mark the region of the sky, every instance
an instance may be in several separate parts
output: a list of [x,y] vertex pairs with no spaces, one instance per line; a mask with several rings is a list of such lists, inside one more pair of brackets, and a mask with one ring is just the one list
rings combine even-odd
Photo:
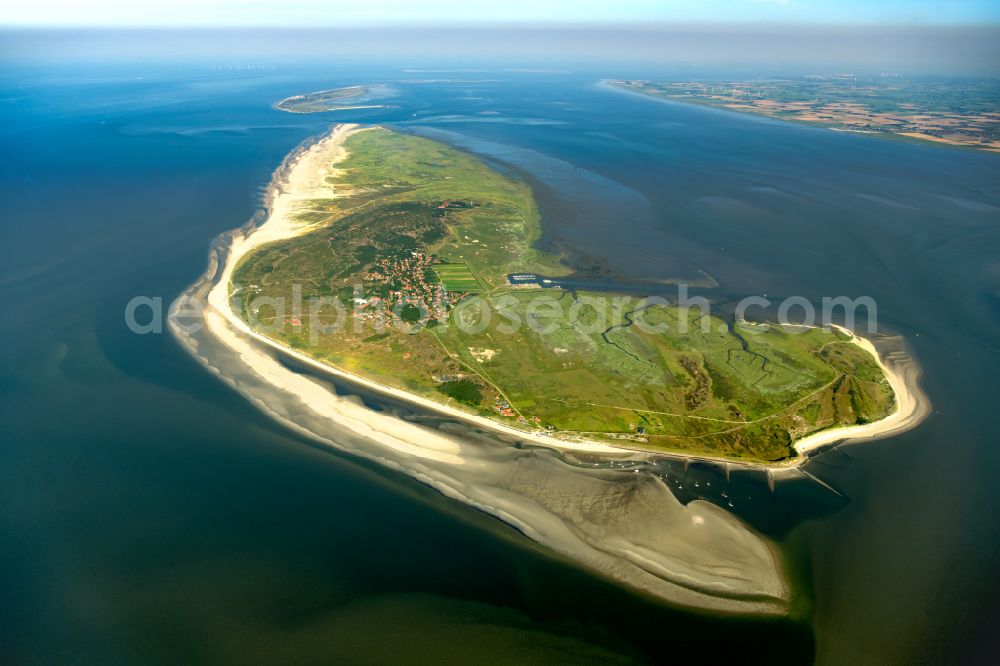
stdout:
[[0,26],[137,26],[160,27],[230,26],[239,27],[328,27],[422,23],[566,23],[596,24],[666,22],[769,22],[859,24],[979,25],[1000,23],[1000,0],[495,0],[486,3],[469,0],[87,0],[28,0],[0,6]]

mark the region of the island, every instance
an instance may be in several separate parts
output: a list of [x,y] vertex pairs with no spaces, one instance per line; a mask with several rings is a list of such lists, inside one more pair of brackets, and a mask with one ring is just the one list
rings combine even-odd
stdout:
[[287,112],[304,114],[331,111],[384,108],[385,104],[375,104],[370,102],[390,97],[395,94],[392,88],[383,84],[350,86],[290,96],[275,103],[274,108]]
[[797,441],[823,442],[822,432],[836,432],[841,440],[855,427],[867,435],[904,416],[905,386],[881,361],[869,342],[842,329],[804,328],[720,318],[702,311],[610,292],[584,292],[560,288],[558,278],[570,272],[560,258],[538,249],[542,221],[530,187],[472,155],[430,139],[386,128],[342,125],[299,153],[285,168],[266,223],[234,244],[224,277],[226,302],[213,303],[246,332],[360,381],[465,418],[555,446],[636,449],[768,464],[795,461]]
[[[630,301],[628,294],[573,292],[562,259],[539,250],[541,219],[530,186],[474,157],[440,143],[385,128],[341,124],[292,151],[273,174],[261,210],[244,226],[223,233],[212,243],[205,272],[171,304],[167,321],[177,342],[215,376],[269,417],[306,440],[409,475],[447,497],[474,507],[580,565],[671,604],[723,613],[789,615],[797,607],[783,558],[772,542],[740,521],[740,510],[759,510],[754,497],[734,490],[751,479],[774,484],[802,480],[838,493],[810,472],[808,461],[838,443],[884,437],[912,428],[928,414],[929,403],[918,387],[919,369],[899,337],[879,337],[875,343],[842,330],[784,329],[768,324],[708,319],[710,333],[643,330],[642,322],[696,323],[697,315],[660,303]],[[622,318],[611,331],[581,305],[566,326],[558,316],[583,303]],[[649,363],[644,375],[626,373],[638,360]],[[512,325],[523,301],[524,327]],[[500,321],[481,325],[494,306]],[[740,379],[759,364],[758,380]]]
[[834,130],[909,140],[914,140],[1000,153],[1000,115],[996,103],[1000,92],[996,80],[917,78],[909,78],[892,75],[864,76],[837,74],[744,81],[682,81],[612,80],[604,82],[613,88],[668,100],[756,114],[779,119],[825,127]]

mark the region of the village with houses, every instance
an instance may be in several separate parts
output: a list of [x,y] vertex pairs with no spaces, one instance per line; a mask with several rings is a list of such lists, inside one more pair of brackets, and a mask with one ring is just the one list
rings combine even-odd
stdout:
[[395,316],[412,323],[444,318],[449,310],[464,297],[465,293],[448,291],[433,270],[434,257],[420,252],[412,251],[404,255],[378,259],[372,267],[362,276],[364,283],[363,293],[354,296],[353,301],[354,314],[379,328],[391,323],[391,318]]

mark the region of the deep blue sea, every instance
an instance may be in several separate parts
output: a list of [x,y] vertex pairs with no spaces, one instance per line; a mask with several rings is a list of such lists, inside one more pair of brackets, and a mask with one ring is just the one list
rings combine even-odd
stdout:
[[[617,93],[599,85],[600,79],[650,75],[624,64],[521,71],[497,63],[472,69],[453,63],[372,62],[163,58],[85,61],[56,56],[0,61],[0,602],[0,663],[469,663],[487,655],[520,663],[644,661],[703,663],[749,656],[772,663],[954,663],[980,656],[997,640],[1000,536],[996,410],[1000,372],[1000,156],[852,135]],[[137,294],[170,301],[203,272],[211,239],[251,219],[272,172],[298,143],[341,121],[388,124],[463,146],[532,184],[542,208],[545,243],[566,253],[580,274],[603,280],[714,280],[721,295],[873,296],[881,330],[904,335],[920,365],[934,414],[917,429],[888,440],[836,450],[807,468],[841,495],[758,486],[759,507],[740,516],[782,544],[800,600],[794,620],[727,619],[671,609],[582,570],[472,508],[452,502],[407,477],[315,446],[264,416],[191,359],[168,334],[137,336],[125,328],[124,305]],[[385,83],[398,91],[386,108],[295,116],[271,108],[291,94],[360,83]]]

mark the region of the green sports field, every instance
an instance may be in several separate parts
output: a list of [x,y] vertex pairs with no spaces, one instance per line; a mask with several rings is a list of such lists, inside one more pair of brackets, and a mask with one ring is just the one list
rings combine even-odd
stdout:
[[434,265],[434,271],[446,290],[453,292],[462,292],[472,294],[477,294],[483,292],[484,288],[470,268],[464,261],[459,263],[443,263]]

